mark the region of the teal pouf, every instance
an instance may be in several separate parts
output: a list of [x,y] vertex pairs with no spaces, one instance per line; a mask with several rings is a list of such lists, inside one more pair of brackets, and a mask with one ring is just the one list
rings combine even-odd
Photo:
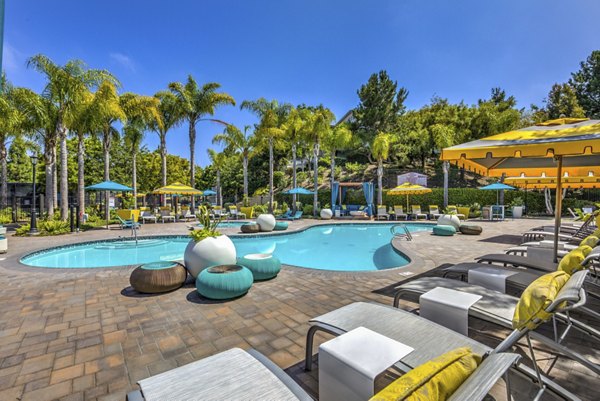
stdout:
[[453,236],[456,232],[456,230],[454,226],[446,225],[437,225],[433,227],[433,233],[434,235],[445,236]]
[[279,221],[278,223],[277,221],[273,230],[276,231],[280,231],[287,230],[288,226],[288,222],[283,221]]
[[236,265],[220,265],[207,268],[201,271],[196,280],[196,287],[199,294],[209,299],[222,300],[235,298],[244,295],[251,288],[253,281],[253,276],[251,271],[244,266]]
[[252,273],[255,281],[258,281],[271,279],[277,276],[281,269],[281,263],[279,259],[271,254],[249,254],[237,259],[237,263],[249,269]]

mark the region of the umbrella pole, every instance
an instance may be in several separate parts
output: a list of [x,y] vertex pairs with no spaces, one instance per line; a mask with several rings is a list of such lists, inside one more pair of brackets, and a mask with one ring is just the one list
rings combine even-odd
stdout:
[[558,263],[558,236],[560,229],[561,220],[562,198],[562,156],[557,156],[557,184],[556,189],[555,212],[554,242],[554,254],[553,259],[554,263]]

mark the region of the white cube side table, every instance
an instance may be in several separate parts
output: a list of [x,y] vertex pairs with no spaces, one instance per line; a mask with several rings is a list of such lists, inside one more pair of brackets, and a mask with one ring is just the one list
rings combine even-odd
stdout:
[[506,292],[506,279],[509,277],[518,273],[518,271],[514,271],[488,266],[468,270],[468,283],[481,286],[486,288],[504,293]]
[[419,300],[420,306],[420,315],[425,318],[462,334],[468,337],[468,310],[473,304],[482,298],[480,295],[475,295],[442,287],[437,287],[421,295]]
[[374,384],[377,377],[387,369],[413,351],[413,348],[396,341],[363,327],[359,327],[320,345],[319,350],[319,401],[366,401],[374,395]]

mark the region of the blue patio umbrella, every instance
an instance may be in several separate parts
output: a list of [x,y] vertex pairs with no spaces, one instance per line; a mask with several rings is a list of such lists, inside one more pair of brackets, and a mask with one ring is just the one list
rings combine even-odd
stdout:
[[206,189],[208,190],[202,190],[203,196],[213,196],[217,194],[216,192],[210,189]]
[[497,182],[497,183],[490,184],[486,186],[478,188],[484,190],[496,190],[497,192],[497,205],[499,202],[499,191],[502,190],[514,190],[517,188],[501,183]]
[[294,195],[292,194],[303,195],[310,195],[314,194],[314,192],[301,187],[296,187],[282,193],[287,194],[289,194]]
[[[85,190],[94,191],[112,191],[116,192],[133,191],[133,189],[127,186],[111,181],[105,181],[100,183],[99,183],[85,187]],[[106,227],[108,230],[109,224],[109,214],[108,203],[105,206],[105,218],[107,223]]]

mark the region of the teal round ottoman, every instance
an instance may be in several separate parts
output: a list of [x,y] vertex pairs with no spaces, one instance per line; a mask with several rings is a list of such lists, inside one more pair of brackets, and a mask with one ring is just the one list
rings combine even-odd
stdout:
[[284,221],[277,221],[273,230],[276,231],[282,231],[287,229],[289,223]]
[[434,235],[443,236],[453,236],[456,232],[456,230],[454,226],[448,225],[437,225],[433,227],[433,233]]
[[199,294],[209,299],[222,300],[236,298],[246,294],[252,285],[253,281],[253,276],[251,271],[244,266],[236,265],[219,265],[207,268],[201,271],[196,280],[196,287]]
[[281,263],[279,259],[271,254],[262,253],[264,254],[250,254],[243,256],[245,257],[238,258],[237,263],[249,269],[253,273],[254,281],[258,281],[271,279],[277,276],[281,269]]

